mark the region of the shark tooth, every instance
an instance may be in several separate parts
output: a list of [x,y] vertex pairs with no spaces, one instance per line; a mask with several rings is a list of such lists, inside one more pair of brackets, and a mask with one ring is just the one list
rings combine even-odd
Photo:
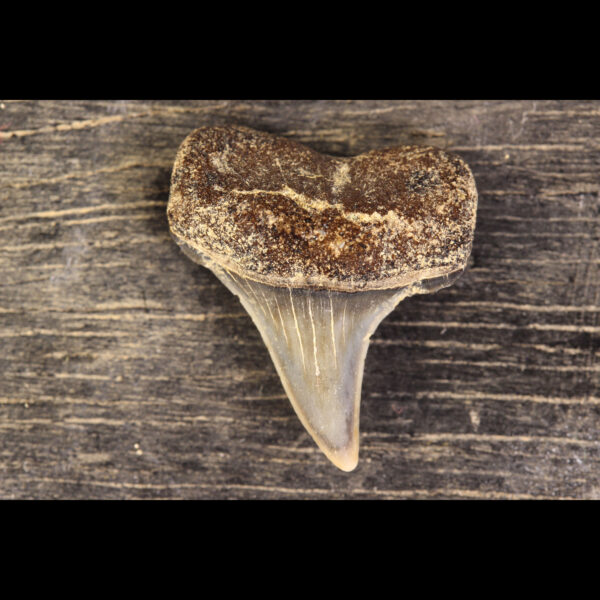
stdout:
[[240,300],[260,332],[296,414],[317,445],[338,468],[350,472],[358,463],[360,397],[364,365],[370,337],[384,317],[404,298],[414,294],[432,292],[451,284],[464,271],[471,249],[475,225],[477,193],[470,169],[459,157],[432,147],[408,146],[378,150],[351,158],[327,157],[293,141],[243,127],[203,127],[192,132],[181,145],[175,161],[167,210],[171,233],[186,255],[211,270]]

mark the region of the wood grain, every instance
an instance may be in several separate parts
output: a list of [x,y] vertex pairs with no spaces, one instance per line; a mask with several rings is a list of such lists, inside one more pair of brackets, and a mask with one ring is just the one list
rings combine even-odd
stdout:
[[[600,248],[600,101],[15,101],[3,100],[0,111],[0,498],[276,498],[341,499],[465,498],[469,499],[600,498],[599,286]],[[346,156],[395,144],[431,144],[460,154],[473,169],[479,192],[478,221],[470,269],[452,288],[403,301],[375,332],[366,362],[361,419],[361,460],[355,472],[341,473],[316,448],[293,413],[259,335],[238,301],[206,270],[186,259],[169,238],[165,213],[171,167],[179,144],[191,130],[203,124],[238,124],[287,136],[322,152]]]

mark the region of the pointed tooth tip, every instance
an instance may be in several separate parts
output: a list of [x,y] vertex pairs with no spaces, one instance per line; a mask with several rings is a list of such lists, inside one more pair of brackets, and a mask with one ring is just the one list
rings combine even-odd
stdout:
[[329,451],[325,452],[327,457],[336,467],[345,472],[353,471],[358,466],[358,445],[334,451]]
[[[326,435],[323,431],[317,431],[308,424],[305,424],[305,428],[319,448],[330,462],[339,469],[346,472],[352,471],[357,467],[359,460],[359,433],[357,424],[353,430],[340,445],[335,444],[330,436]],[[301,416],[301,421],[304,422]]]
[[339,463],[335,465],[341,470],[345,472],[349,472],[353,471],[356,467],[358,463],[358,462],[357,458],[356,460],[350,461],[343,463]]

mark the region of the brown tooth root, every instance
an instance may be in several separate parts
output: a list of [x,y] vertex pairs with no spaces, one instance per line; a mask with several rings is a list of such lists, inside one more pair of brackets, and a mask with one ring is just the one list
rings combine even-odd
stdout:
[[360,394],[368,340],[380,322],[402,299],[413,294],[431,292],[451,284],[463,272],[470,252],[475,224],[477,194],[472,174],[460,158],[430,147],[405,147],[374,151],[348,160],[321,155],[295,142],[239,127],[218,127],[197,129],[183,142],[175,161],[168,210],[171,234],[189,257],[209,268],[239,298],[262,335],[287,394],[301,422],[328,458],[339,468],[350,472],[358,463]]

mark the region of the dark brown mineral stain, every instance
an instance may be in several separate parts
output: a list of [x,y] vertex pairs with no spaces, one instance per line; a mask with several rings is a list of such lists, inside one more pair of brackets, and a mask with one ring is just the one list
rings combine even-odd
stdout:
[[205,127],[193,131],[180,147],[172,175],[168,215],[172,233],[179,242],[196,250],[201,261],[209,260],[256,281],[279,286],[324,288],[348,291],[391,288],[450,273],[465,266],[471,249],[475,223],[477,196],[474,179],[467,165],[458,157],[432,147],[410,146],[377,150],[349,159],[322,155],[294,141],[241,127]]

